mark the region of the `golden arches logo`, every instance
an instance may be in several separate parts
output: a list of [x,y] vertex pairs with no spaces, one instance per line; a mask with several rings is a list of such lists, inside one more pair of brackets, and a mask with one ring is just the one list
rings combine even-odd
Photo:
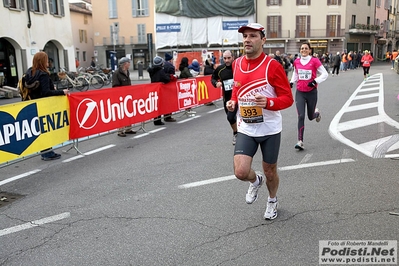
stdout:
[[206,85],[205,81],[199,81],[198,84],[198,102],[199,102],[204,99],[208,99],[209,98],[207,85]]

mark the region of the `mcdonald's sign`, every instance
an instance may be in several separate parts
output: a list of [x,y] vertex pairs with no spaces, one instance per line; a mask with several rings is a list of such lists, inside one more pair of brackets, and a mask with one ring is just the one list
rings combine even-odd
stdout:
[[203,80],[198,82],[198,102],[201,102],[199,101],[209,99],[208,88],[206,82]]

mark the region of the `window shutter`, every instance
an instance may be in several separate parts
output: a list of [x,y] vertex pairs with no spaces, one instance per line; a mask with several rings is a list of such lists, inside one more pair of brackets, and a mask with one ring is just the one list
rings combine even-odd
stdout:
[[47,14],[47,5],[46,0],[42,0],[42,4],[43,10],[42,10],[44,14]]
[[9,8],[10,6],[10,0],[3,0],[3,3],[4,7]]
[[49,3],[49,13],[52,15],[54,15],[53,2],[50,0]]
[[143,7],[141,8],[143,8],[145,13],[143,14],[146,16],[150,15],[149,14],[148,0],[144,0],[142,1]]
[[312,5],[311,4],[311,0],[308,0],[307,3],[308,6]]
[[267,16],[266,19],[266,28],[267,32],[266,32],[269,36],[270,34],[271,29],[270,26],[270,16]]
[[307,37],[308,37],[312,36],[310,34],[311,30],[310,26],[311,24],[310,23],[311,17],[310,16],[306,16],[307,20]]
[[282,4],[282,0],[279,0],[279,6],[283,5]]
[[267,1],[266,5],[269,6],[270,6],[270,0],[267,0]]
[[331,5],[331,0],[327,0],[327,5]]
[[137,0],[132,0],[132,17],[137,17]]
[[20,6],[20,10],[25,10],[25,0],[19,0]]
[[298,2],[301,0],[296,0],[296,4],[297,6],[301,3]]
[[330,15],[327,15],[326,20],[326,35],[328,38],[329,34],[329,33],[331,29],[330,21],[331,17]]
[[341,0],[338,0],[338,5],[341,5]]
[[60,2],[60,15],[64,17],[65,15],[64,4],[64,0],[59,0]]
[[282,28],[282,19],[281,15],[279,16],[278,17],[278,36],[280,37],[281,36]]

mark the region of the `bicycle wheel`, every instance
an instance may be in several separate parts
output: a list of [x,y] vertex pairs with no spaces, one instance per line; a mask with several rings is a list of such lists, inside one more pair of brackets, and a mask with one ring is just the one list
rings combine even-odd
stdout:
[[93,75],[91,78],[89,83],[91,87],[95,89],[99,89],[103,87],[104,85],[104,81],[102,77],[98,75]]
[[82,76],[79,76],[75,78],[75,80],[76,86],[75,84],[74,89],[81,91],[87,91],[89,88],[89,84],[87,80]]

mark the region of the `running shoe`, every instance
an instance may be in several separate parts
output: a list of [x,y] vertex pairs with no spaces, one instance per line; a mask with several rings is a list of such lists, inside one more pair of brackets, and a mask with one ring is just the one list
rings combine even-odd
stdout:
[[277,201],[275,202],[267,202],[266,210],[264,214],[264,218],[267,220],[272,220],[276,218],[277,216],[277,211],[278,203]]
[[236,140],[237,134],[234,134],[233,137],[232,141],[232,145],[235,145],[236,144]]
[[299,140],[295,146],[295,149],[302,150],[304,150],[304,146],[303,141],[300,140],[300,142]]
[[258,191],[260,187],[261,187],[264,180],[262,175],[257,175],[259,182],[258,186],[254,186],[252,183],[250,183],[249,188],[246,195],[246,202],[247,204],[251,204],[257,200],[258,196]]
[[315,111],[316,116],[317,114],[316,118],[316,122],[320,122],[321,118],[321,114],[319,108],[316,108]]

